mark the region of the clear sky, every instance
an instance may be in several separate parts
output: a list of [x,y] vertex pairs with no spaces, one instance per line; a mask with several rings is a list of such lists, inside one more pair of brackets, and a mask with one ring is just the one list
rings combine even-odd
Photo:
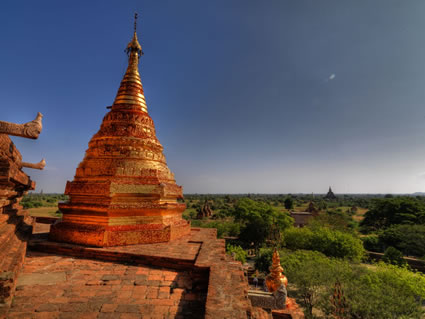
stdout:
[[13,137],[26,162],[37,162],[44,157],[48,164],[44,171],[26,170],[37,183],[37,191],[64,192],[66,180],[72,180],[78,163],[82,160],[89,140],[98,129],[108,106],[112,104],[127,64],[124,49],[131,37],[134,11],[139,11],[138,33],[145,53],[140,66],[149,112],[155,123],[159,140],[163,145],[168,164],[186,193],[325,193],[330,184],[336,193],[397,193],[425,191],[425,0],[373,0],[309,0],[218,0],[210,1],[190,0],[64,1],[2,0],[0,4],[0,119],[20,123],[32,120],[38,111],[44,113],[44,130],[37,141]]

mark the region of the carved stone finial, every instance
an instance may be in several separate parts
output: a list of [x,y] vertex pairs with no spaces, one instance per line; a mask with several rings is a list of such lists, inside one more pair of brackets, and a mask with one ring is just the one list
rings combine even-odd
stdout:
[[269,292],[273,292],[277,291],[280,287],[282,284],[286,288],[288,282],[286,277],[282,274],[283,269],[280,264],[280,258],[277,249],[275,248],[273,253],[272,262],[272,266],[268,269],[270,270],[270,274],[266,277],[266,284]]
[[4,134],[34,139],[37,139],[42,130],[42,119],[43,115],[38,111],[37,117],[33,121],[23,124],[18,124],[2,121],[0,121],[0,134]]
[[21,167],[31,168],[34,169],[43,170],[46,164],[45,159],[43,159],[38,163],[33,163],[21,162]]

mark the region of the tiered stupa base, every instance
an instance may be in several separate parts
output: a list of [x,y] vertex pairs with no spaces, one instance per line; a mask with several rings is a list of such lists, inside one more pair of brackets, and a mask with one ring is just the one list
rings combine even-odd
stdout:
[[63,214],[63,218],[51,227],[49,238],[54,241],[64,242],[76,244],[100,247],[118,246],[167,242],[184,236],[190,234],[190,223],[181,218],[181,213],[185,208],[185,204],[179,203],[169,204],[162,204],[150,202],[151,208],[124,208],[118,209],[110,207],[98,208],[90,208],[86,206],[65,202],[58,205]]
[[157,224],[122,225],[116,226],[104,226],[63,222],[59,222],[51,227],[49,238],[54,241],[65,242],[90,246],[103,247],[118,246],[167,242],[184,236],[190,234],[190,225],[185,219],[170,225]]

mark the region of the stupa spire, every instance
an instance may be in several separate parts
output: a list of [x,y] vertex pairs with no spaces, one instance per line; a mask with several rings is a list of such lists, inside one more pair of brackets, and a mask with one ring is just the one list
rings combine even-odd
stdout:
[[105,115],[99,130],[91,139],[85,155],[78,167],[73,181],[67,182],[65,192],[69,197],[68,201],[60,204],[60,209],[63,214],[62,220],[51,227],[50,238],[54,240],[93,246],[114,246],[147,243],[164,242],[178,238],[190,233],[190,224],[181,218],[186,206],[177,200],[183,198],[182,188],[176,184],[174,174],[168,169],[162,146],[157,138],[153,121],[147,112],[143,89],[138,69],[138,62],[142,52],[141,47],[137,39],[136,28],[137,15],[135,15],[135,32],[126,50],[129,57],[129,65],[120,85],[117,95],[110,111]]
[[134,20],[134,32],[132,40],[128,44],[125,51],[128,56],[128,66],[125,74],[122,80],[112,108],[140,110],[147,112],[147,108],[140,76],[138,68],[139,60],[143,52],[137,37],[137,13],[135,13]]
[[273,253],[272,260],[272,264],[269,269],[270,270],[270,274],[266,277],[266,285],[268,289],[269,292],[274,292],[278,290],[281,285],[287,286],[288,282],[287,278],[282,274],[283,270],[283,269],[280,263],[280,257],[278,252],[276,248],[275,248]]

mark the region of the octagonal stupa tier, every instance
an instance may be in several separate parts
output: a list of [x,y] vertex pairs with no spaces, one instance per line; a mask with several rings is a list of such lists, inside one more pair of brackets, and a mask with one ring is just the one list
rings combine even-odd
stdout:
[[67,202],[58,205],[63,215],[61,221],[52,226],[50,236],[51,240],[96,246],[112,246],[147,243],[164,242],[184,236],[190,232],[190,224],[181,217],[186,205],[177,201],[183,197],[181,186],[176,185],[174,175],[168,168],[162,146],[156,136],[154,124],[148,112],[138,69],[138,63],[142,52],[135,30],[133,38],[126,49],[129,59],[129,64],[111,109],[105,116],[99,130],[91,139],[83,161],[79,164],[73,181],[67,181],[65,192],[70,198]]

